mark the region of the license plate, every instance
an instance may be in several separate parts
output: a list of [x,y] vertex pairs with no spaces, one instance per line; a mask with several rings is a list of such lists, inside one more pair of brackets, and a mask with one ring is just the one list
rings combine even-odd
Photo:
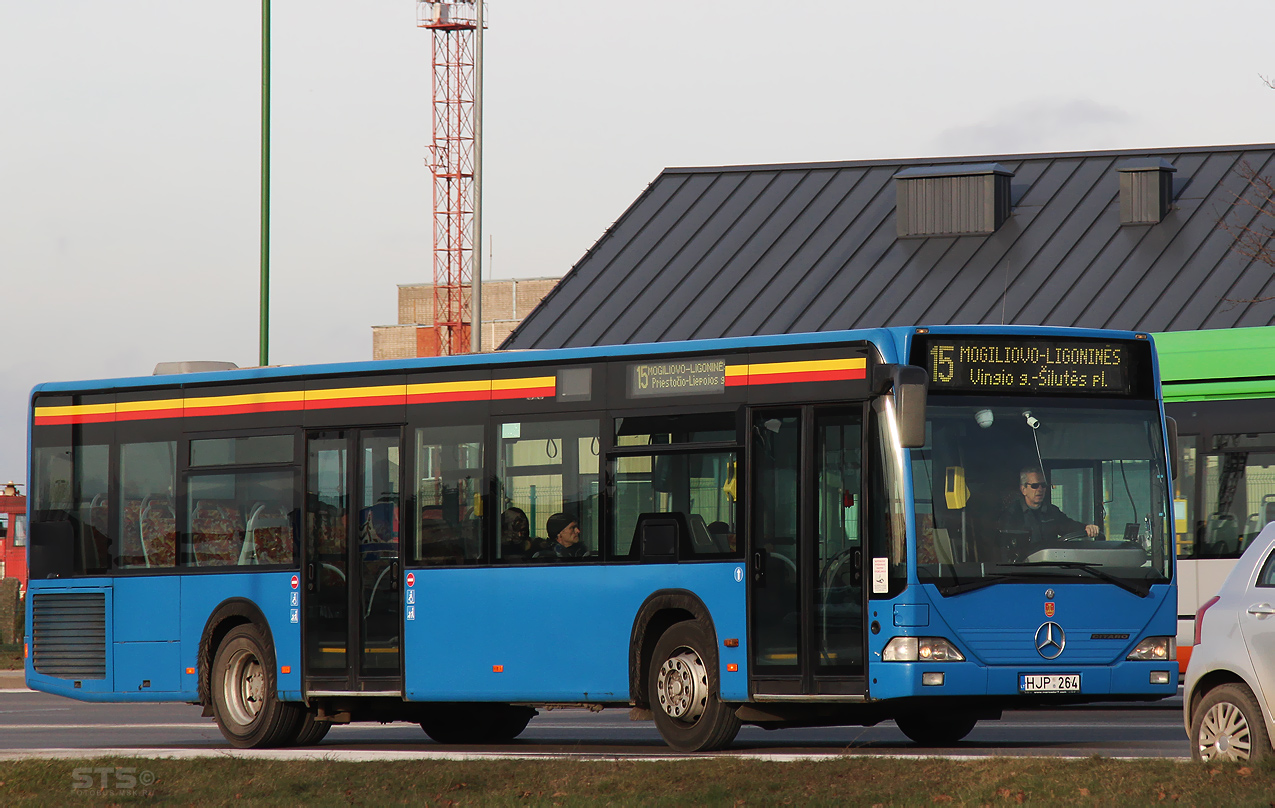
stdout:
[[1076,674],[1021,674],[1020,679],[1020,691],[1026,693],[1047,693],[1080,692],[1080,676]]

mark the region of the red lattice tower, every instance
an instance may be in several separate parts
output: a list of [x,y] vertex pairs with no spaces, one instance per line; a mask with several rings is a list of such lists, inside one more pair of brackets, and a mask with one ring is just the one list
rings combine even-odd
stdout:
[[432,30],[432,139],[428,164],[433,177],[434,340],[437,356],[470,352],[472,272],[474,164],[475,12],[474,2],[428,2],[417,0],[418,26]]

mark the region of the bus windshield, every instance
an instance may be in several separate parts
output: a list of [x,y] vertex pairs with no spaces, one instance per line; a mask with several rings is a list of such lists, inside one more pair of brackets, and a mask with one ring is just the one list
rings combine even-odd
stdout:
[[953,595],[1001,582],[1087,582],[1115,584],[1144,597],[1152,584],[1167,582],[1171,577],[1172,537],[1168,529],[1168,492],[1160,415],[1156,403],[1028,398],[983,398],[931,395],[927,408],[927,440],[924,448],[911,451],[916,516],[918,577],[921,582],[934,584],[943,595]]

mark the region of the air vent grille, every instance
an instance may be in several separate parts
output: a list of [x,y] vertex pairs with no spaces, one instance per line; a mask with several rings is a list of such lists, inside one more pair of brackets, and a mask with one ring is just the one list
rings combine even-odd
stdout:
[[32,648],[34,669],[39,673],[66,679],[104,679],[106,674],[106,621],[104,593],[33,593],[33,627]]

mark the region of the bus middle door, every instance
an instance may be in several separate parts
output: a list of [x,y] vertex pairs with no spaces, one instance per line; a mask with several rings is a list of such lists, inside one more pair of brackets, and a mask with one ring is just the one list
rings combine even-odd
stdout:
[[325,693],[400,693],[402,685],[400,591],[399,584],[402,457],[400,429],[337,429],[307,434],[307,498],[303,565],[305,582],[303,636],[306,689],[310,695]]

